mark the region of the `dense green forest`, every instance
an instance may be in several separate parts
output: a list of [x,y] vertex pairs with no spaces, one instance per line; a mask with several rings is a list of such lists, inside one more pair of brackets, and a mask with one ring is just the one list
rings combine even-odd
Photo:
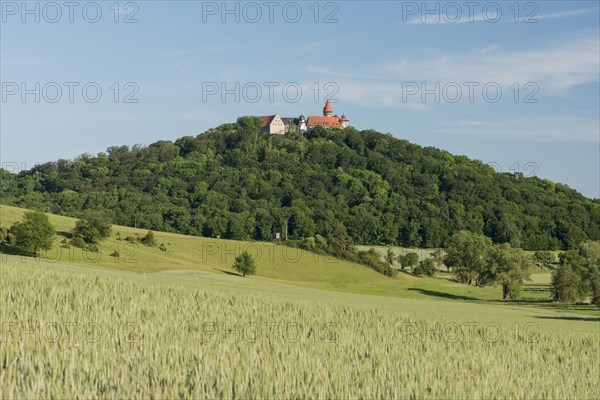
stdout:
[[534,177],[526,178],[522,174],[497,173],[486,164],[430,147],[425,148],[372,130],[358,131],[351,127],[341,130],[315,128],[306,134],[270,135],[259,131],[261,121],[253,117],[242,117],[235,123],[221,125],[195,137],[187,136],[174,141],[160,141],[147,146],[117,146],[95,156],[85,154],[73,159],[46,163],[15,175],[1,169],[2,187],[0,202],[65,215],[77,217],[85,210],[101,210],[115,224],[196,235],[246,240],[273,240],[275,232],[284,232],[287,224],[289,239],[298,239],[319,234],[330,240],[341,224],[355,243],[368,244],[394,243],[409,246],[442,247],[451,235],[462,230],[485,235],[499,243],[505,242],[528,249],[573,249],[583,240],[600,240],[600,201],[587,198],[565,185]]

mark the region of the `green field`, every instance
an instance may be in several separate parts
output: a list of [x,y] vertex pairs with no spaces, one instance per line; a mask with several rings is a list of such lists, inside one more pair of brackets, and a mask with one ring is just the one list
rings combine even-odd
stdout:
[[[170,233],[155,232],[157,243],[166,243],[167,253],[155,248],[116,239],[117,231],[123,239],[129,235],[144,235],[146,231],[129,227],[113,226],[111,237],[101,242],[101,251],[97,254],[72,247],[68,249],[60,247],[60,241],[72,232],[76,220],[67,216],[48,215],[58,232],[53,249],[44,254],[41,258],[61,262],[98,266],[113,269],[142,272],[153,272],[171,270],[207,271],[217,274],[232,274],[231,266],[236,255],[246,249],[256,257],[258,264],[257,278],[307,287],[363,294],[400,297],[421,298],[497,300],[501,298],[501,289],[497,287],[480,288],[458,284],[451,281],[449,275],[442,274],[437,278],[419,278],[403,273],[394,278],[388,278],[364,266],[331,257],[326,257],[301,250],[263,242],[242,242],[209,238],[193,237]],[[8,226],[21,219],[24,209],[1,205],[0,210],[0,225]],[[547,299],[549,295],[537,293],[531,294],[532,299]],[[119,258],[110,256],[116,249],[119,253]]]
[[[405,273],[389,279],[361,265],[306,254],[267,243],[248,243],[192,237],[156,232],[158,243],[165,242],[168,252],[140,245],[125,250],[125,242],[114,239],[117,231],[123,237],[145,231],[115,226],[111,238],[103,243],[99,259],[66,248],[36,259],[3,253],[0,266],[0,398],[254,398],[258,397],[283,398],[600,398],[600,364],[600,313],[597,307],[585,305],[559,305],[547,301],[548,273],[535,274],[525,289],[525,301],[500,302],[500,288],[475,288],[451,282],[446,272],[435,278],[418,278]],[[274,250],[259,258],[257,276],[243,278],[230,270],[236,252],[247,245],[254,252]],[[8,226],[21,217],[23,209],[1,206],[1,223]],[[64,236],[73,228],[74,219],[51,215],[51,221]],[[119,245],[119,260],[107,255]]]

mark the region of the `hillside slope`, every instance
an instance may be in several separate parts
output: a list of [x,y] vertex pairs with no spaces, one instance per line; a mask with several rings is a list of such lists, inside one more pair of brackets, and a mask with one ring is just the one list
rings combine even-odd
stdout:
[[[54,247],[43,255],[43,260],[80,265],[88,265],[140,272],[152,272],[174,270],[206,271],[219,274],[230,274],[237,275],[232,268],[233,261],[242,251],[247,250],[254,256],[257,262],[257,276],[262,279],[269,279],[318,288],[344,290],[361,293],[397,295],[411,282],[418,281],[418,278],[402,275],[395,278],[388,278],[364,266],[331,257],[322,256],[301,250],[264,242],[249,242],[187,236],[173,233],[155,232],[156,242],[165,244],[167,251],[163,252],[159,248],[130,243],[125,240],[117,240],[117,233],[122,238],[138,235],[143,236],[148,231],[122,226],[113,226],[111,236],[100,243],[100,253],[89,252],[72,246],[61,248],[61,241],[71,233],[75,225],[76,219],[49,214],[50,220],[57,230]],[[22,214],[28,210],[7,206],[0,206],[0,225],[9,226],[22,218]],[[119,258],[112,255],[115,250],[119,252]]]
[[600,201],[588,199],[565,185],[534,177],[527,178],[520,174],[496,173],[490,166],[434,148],[426,148],[373,131],[312,129],[308,134],[270,135],[259,132],[260,120],[242,116],[237,123],[223,125],[194,137],[183,137],[174,142],[160,141],[145,147],[112,147],[95,156],[83,155],[72,161],[62,160],[37,166],[16,176],[0,169],[3,186],[0,202],[64,215],[77,216],[85,209],[103,210],[114,223],[163,231],[240,240],[273,240],[275,232],[288,232],[290,238],[297,239],[321,235],[330,241],[341,224],[356,243],[367,244],[395,243],[415,247],[441,247],[454,232],[465,230],[485,234],[497,242],[509,242],[527,249],[569,249],[586,239],[600,240]]
[[[467,299],[497,301],[501,299],[500,287],[488,287],[482,288],[455,283],[443,277],[435,278],[420,278],[401,273],[394,277],[387,277],[365,266],[334,258],[317,255],[303,250],[276,245],[272,243],[239,241],[188,236],[173,233],[155,232],[156,242],[165,244],[168,251],[164,252],[155,247],[150,247],[117,239],[117,233],[123,238],[138,235],[142,236],[148,231],[122,226],[113,226],[111,236],[100,243],[100,250],[98,254],[71,247],[61,247],[61,241],[71,233],[76,219],[49,214],[50,221],[57,230],[54,247],[36,261],[29,257],[23,257],[17,254],[0,254],[0,262],[6,262],[52,264],[57,266],[68,265],[73,269],[96,267],[121,272],[156,272],[186,276],[195,272],[204,272],[204,281],[217,282],[224,276],[230,277],[243,286],[261,285],[270,282],[298,286],[298,290],[309,288],[370,295],[441,300],[462,300]],[[233,259],[246,248],[257,259],[257,276],[242,278],[232,270]],[[9,226],[20,219],[27,210],[9,206],[0,206],[0,225]],[[116,249],[120,257],[111,256]],[[544,300],[538,296],[529,299]]]

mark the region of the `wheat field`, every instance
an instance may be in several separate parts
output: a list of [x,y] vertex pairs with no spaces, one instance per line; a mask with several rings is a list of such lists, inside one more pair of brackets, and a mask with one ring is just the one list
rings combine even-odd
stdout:
[[2,290],[0,294],[0,398],[330,398],[598,398],[600,392],[598,359],[600,352],[599,335],[535,329],[527,323],[492,323],[476,326],[445,319],[417,319],[371,309],[335,304],[311,304],[296,300],[276,299],[258,294],[140,281],[107,276],[80,275],[37,265],[4,262],[0,267]]

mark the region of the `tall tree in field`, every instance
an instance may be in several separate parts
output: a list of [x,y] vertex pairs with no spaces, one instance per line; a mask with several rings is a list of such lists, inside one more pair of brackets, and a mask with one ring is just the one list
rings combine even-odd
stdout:
[[392,267],[394,266],[395,258],[395,256],[392,247],[390,247],[392,246],[388,247],[385,259],[390,265]]
[[579,253],[584,259],[585,268],[584,277],[589,286],[589,291],[591,292],[592,302],[597,305],[600,305],[600,241],[587,241],[580,244],[579,249]]
[[572,250],[559,254],[560,263],[559,266],[552,274],[552,282],[553,296],[554,300],[562,302],[575,302],[581,300],[585,295],[585,283],[582,279],[585,259],[579,255],[577,251]]
[[[431,253],[431,257],[433,260],[437,269],[439,269],[443,264],[444,266],[444,257],[445,259],[444,251],[441,249],[437,249]],[[449,272],[449,267],[446,266],[448,270]]]
[[590,298],[594,304],[600,304],[600,241],[587,241],[580,244],[578,251],[573,250],[564,252],[559,255],[560,263],[559,267],[553,272],[552,281],[554,299],[563,302],[575,302]]
[[519,298],[524,280],[529,279],[532,262],[521,249],[513,248],[507,243],[494,245],[490,249],[488,255],[488,263],[486,271],[482,275],[482,280],[484,284],[492,283],[502,285],[504,300],[510,300]]
[[343,224],[338,224],[335,229],[333,233],[332,238],[330,242],[333,249],[344,252],[350,249],[353,245],[352,238],[348,234],[346,228]]
[[30,252],[37,256],[39,250],[49,250],[52,246],[55,230],[45,213],[38,211],[33,211],[24,213],[22,222],[17,222],[11,226],[10,232],[14,235],[17,248],[23,251]]
[[244,251],[236,258],[233,265],[233,269],[240,273],[245,277],[247,275],[254,275],[256,271],[256,264],[251,254],[248,253],[248,251]]
[[453,270],[455,276],[459,282],[469,284],[474,283],[479,286],[485,285],[483,278],[483,274],[486,268],[488,251],[491,246],[491,240],[485,236],[476,234],[466,231],[460,231],[452,236],[449,240],[446,252],[445,264]]

